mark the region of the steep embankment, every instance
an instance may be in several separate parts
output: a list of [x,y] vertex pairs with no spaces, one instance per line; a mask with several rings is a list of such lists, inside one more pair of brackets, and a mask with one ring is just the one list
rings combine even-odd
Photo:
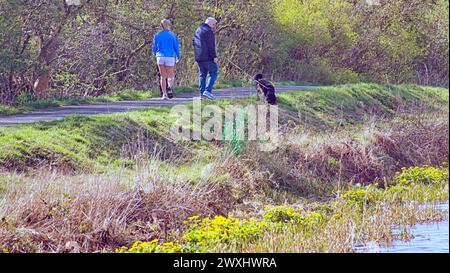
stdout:
[[[204,142],[175,144],[169,137],[169,128],[174,119],[169,117],[170,107],[149,109],[144,111],[86,117],[78,116],[71,116],[59,121],[18,126],[10,128],[0,128],[0,169],[21,171],[43,167],[51,167],[68,171],[91,170],[99,164],[134,164],[130,159],[136,158],[136,153],[153,153],[157,150],[163,158],[174,157],[180,158],[181,154],[188,153],[185,158],[190,158],[191,145],[199,145],[203,148],[211,145]],[[320,131],[361,124],[375,115],[379,118],[392,119],[398,110],[420,105],[429,109],[442,109],[442,105],[448,104],[448,89],[421,87],[411,85],[395,86],[383,86],[371,84],[358,84],[315,88],[311,90],[279,94],[281,111],[280,116],[281,123],[294,127],[300,125]],[[219,106],[231,104],[243,105],[254,102],[253,98],[214,102]]]
[[[315,88],[311,90],[280,94],[281,145],[271,153],[260,151],[255,142],[233,141],[173,141],[168,130],[174,119],[169,117],[169,108],[150,109],[143,111],[85,117],[71,116],[59,121],[0,128],[0,194],[3,198],[0,208],[0,245],[5,251],[18,252],[67,251],[74,252],[111,251],[122,246],[130,247],[137,240],[150,242],[155,239],[165,242],[180,240],[188,244],[217,224],[218,232],[204,243],[210,246],[217,239],[221,242],[223,224],[231,223],[243,232],[248,229],[250,238],[256,232],[256,244],[234,244],[213,251],[289,251],[290,245],[270,245],[269,237],[287,234],[293,238],[309,238],[310,234],[323,234],[323,237],[300,242],[292,251],[351,251],[353,240],[379,239],[390,235],[390,224],[430,221],[440,216],[436,212],[402,206],[419,197],[421,203],[448,200],[448,184],[441,178],[430,187],[408,182],[416,177],[449,177],[444,162],[448,162],[448,89],[414,86],[383,86],[366,84]],[[267,205],[291,204],[306,208],[313,213],[285,208],[265,211],[264,221],[249,222],[232,218],[207,220],[184,235],[173,231],[187,229],[183,221],[192,216],[209,217],[232,214],[241,218],[260,217]],[[441,167],[443,174],[427,167],[418,172],[406,172],[407,182],[396,179],[402,167],[419,166],[425,164]],[[254,97],[203,103],[221,106],[255,104]],[[136,246],[136,251],[171,251],[170,246],[153,242]],[[356,183],[375,184],[368,190],[350,190],[344,200],[335,192],[343,192]],[[295,226],[267,222],[284,215],[295,222]],[[352,229],[345,229],[350,220],[361,232],[354,238]],[[207,247],[196,250],[199,244],[187,246],[186,251],[212,251]],[[395,206],[393,211],[380,211],[386,202]],[[275,229],[258,229],[260,225],[275,225]],[[369,206],[365,201],[373,195],[376,202]],[[355,203],[374,209],[361,211]],[[331,237],[326,236],[331,231],[344,231]],[[381,223],[386,224],[380,232],[376,232]],[[376,221],[362,221],[373,216]],[[315,203],[304,202],[306,196]]]

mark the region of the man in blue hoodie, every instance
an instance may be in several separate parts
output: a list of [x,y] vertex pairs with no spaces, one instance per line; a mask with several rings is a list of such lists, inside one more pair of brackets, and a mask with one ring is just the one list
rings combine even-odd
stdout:
[[[212,93],[213,88],[218,75],[218,71],[216,47],[214,30],[217,25],[217,20],[211,17],[210,17],[197,29],[193,38],[193,44],[195,51],[195,59],[198,65],[200,73],[200,98],[202,95],[211,99],[215,99],[215,97]],[[211,75],[209,79],[208,84],[206,83],[208,74]]]

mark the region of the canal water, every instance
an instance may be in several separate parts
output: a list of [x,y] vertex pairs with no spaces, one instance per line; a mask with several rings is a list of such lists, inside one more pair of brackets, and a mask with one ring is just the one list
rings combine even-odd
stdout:
[[[447,215],[445,221],[429,224],[419,224],[411,228],[410,231],[414,238],[407,242],[399,240],[394,240],[390,246],[381,246],[374,244],[367,244],[363,247],[356,247],[356,252],[361,253],[449,253],[449,204],[444,204],[437,207],[440,210],[446,211]],[[394,234],[400,230],[393,230]]]

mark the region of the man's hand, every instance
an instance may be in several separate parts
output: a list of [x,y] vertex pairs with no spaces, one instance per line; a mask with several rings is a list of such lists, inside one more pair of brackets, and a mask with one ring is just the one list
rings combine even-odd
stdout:
[[178,64],[180,61],[180,59],[176,58],[176,63]]
[[218,57],[214,58],[214,63],[216,63],[217,65],[218,61],[218,58],[216,58]]

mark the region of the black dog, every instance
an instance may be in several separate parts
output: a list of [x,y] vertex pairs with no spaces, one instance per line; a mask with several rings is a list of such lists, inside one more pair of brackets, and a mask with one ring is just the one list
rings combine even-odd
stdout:
[[[167,78],[166,80],[167,94],[170,99],[172,99],[174,97],[173,90],[169,87],[168,80]],[[162,93],[161,79],[161,75],[159,71],[157,74],[157,75],[159,78],[159,83],[160,95],[162,98],[163,92]]]
[[[268,104],[275,105],[277,104],[277,99],[275,93],[275,89],[272,83],[264,79],[263,75],[262,74],[259,74],[255,75],[254,79],[256,82],[256,86],[257,94],[258,98],[264,99],[266,100]],[[264,97],[261,96],[263,95]]]

